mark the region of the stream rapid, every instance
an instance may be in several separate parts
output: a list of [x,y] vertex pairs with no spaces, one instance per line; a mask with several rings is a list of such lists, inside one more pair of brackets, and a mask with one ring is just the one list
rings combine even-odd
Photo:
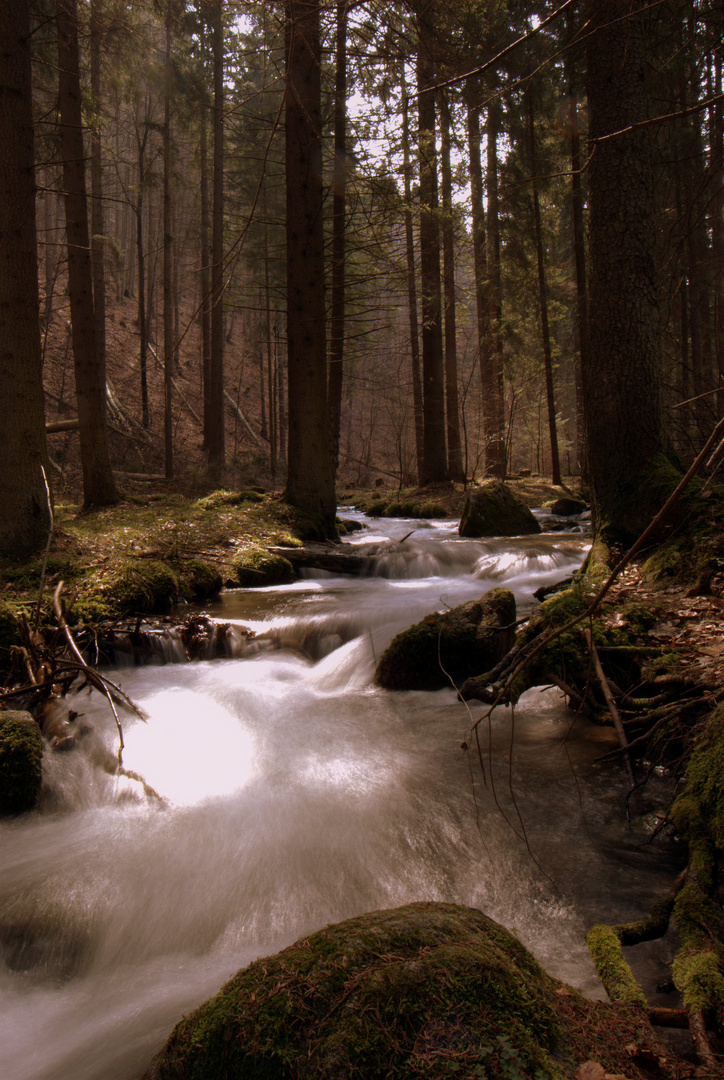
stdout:
[[[374,558],[374,573],[362,579],[317,573],[286,587],[228,591],[208,614],[255,630],[253,647],[230,659],[117,670],[110,675],[148,713],[147,723],[123,713],[125,769],[140,776],[161,798],[149,797],[138,778],[110,775],[103,765],[117,750],[117,730],[106,702],[96,693],[78,695],[73,705],[93,729],[76,752],[46,753],[44,789],[38,810],[2,825],[1,867],[0,1076],[3,1080],[136,1080],[179,1019],[214,993],[239,968],[322,926],[359,913],[423,899],[471,904],[514,930],[550,972],[592,996],[603,997],[583,940],[591,922],[641,917],[671,877],[671,854],[647,842],[654,811],[625,823],[626,774],[616,765],[596,765],[594,759],[613,745],[609,730],[576,724],[557,690],[527,692],[514,710],[499,708],[483,731],[482,761],[460,747],[483,706],[458,702],[455,691],[388,693],[372,684],[376,660],[394,635],[429,612],[452,607],[501,584],[514,590],[520,615],[534,607],[533,590],[568,577],[581,563],[589,546],[585,536],[571,532],[501,540],[461,540],[455,522],[379,521],[345,512],[365,527],[349,541]],[[655,984],[662,958],[645,953],[639,977]]]

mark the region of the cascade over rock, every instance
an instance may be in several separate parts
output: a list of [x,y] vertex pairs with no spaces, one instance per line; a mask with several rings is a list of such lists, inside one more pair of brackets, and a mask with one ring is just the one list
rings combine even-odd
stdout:
[[465,502],[459,526],[459,535],[463,537],[488,537],[539,534],[542,530],[535,517],[525,504],[501,481],[495,480],[470,491]]
[[513,593],[509,589],[497,588],[491,590],[478,600],[465,603],[445,613],[432,613],[395,637],[382,656],[377,667],[375,678],[378,685],[391,690],[435,690],[450,686],[450,677],[458,684],[472,674],[493,667],[512,647],[515,637],[516,604]]

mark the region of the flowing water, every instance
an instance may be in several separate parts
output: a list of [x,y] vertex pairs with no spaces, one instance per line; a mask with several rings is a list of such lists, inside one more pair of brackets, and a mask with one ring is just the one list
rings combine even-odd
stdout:
[[[450,690],[390,694],[373,687],[374,662],[394,634],[431,611],[451,607],[502,583],[515,590],[520,612],[533,606],[532,590],[568,576],[584,558],[587,540],[576,533],[493,541],[460,540],[452,524],[361,520],[368,528],[351,541],[375,558],[375,575],[360,579],[320,575],[281,588],[226,593],[211,614],[254,629],[258,636],[235,659],[121,670],[113,676],[149,716],[146,723],[124,714],[124,768],[141,776],[161,798],[149,797],[139,779],[111,775],[104,766],[117,749],[116,725],[99,695],[82,694],[74,704],[93,728],[79,751],[47,754],[45,787],[40,809],[3,827],[0,1080],[134,1080],[178,1020],[252,958],[276,951],[309,931],[357,913],[423,899],[475,905],[515,930],[551,972],[595,996],[601,994],[582,939],[591,921],[640,916],[671,873],[670,856],[654,846],[640,846],[647,829],[625,826],[625,780],[618,768],[595,766],[592,760],[612,743],[608,731],[573,726],[557,691],[528,691],[514,712],[499,708],[483,735],[483,767],[459,747],[482,708],[472,703],[471,715]],[[650,956],[648,977],[655,981],[658,959]]]

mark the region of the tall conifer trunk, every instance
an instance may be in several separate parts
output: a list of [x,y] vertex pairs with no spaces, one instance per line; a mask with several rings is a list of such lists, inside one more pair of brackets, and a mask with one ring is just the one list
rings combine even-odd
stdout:
[[330,309],[330,346],[328,391],[329,397],[332,460],[335,473],[338,466],[342,400],[345,326],[346,280],[346,183],[347,161],[346,133],[347,123],[347,0],[338,0],[336,7],[336,49],[334,120],[334,148],[332,214],[333,222],[332,257],[332,291]]
[[661,360],[658,287],[655,264],[656,236],[651,126],[625,131],[648,118],[646,42],[652,32],[647,0],[633,0],[625,5],[626,18],[610,20],[609,5],[587,0],[585,12],[589,20],[588,61],[591,155],[589,170],[589,253],[590,367],[585,380],[591,487],[597,534],[605,540],[627,544],[648,524],[652,509],[649,500],[648,468],[664,448],[661,399]]
[[419,325],[412,201],[412,169],[410,155],[409,100],[403,74],[402,99],[402,134],[405,236],[407,279],[408,313],[410,332],[410,351],[415,431],[416,463],[418,478],[423,474],[423,426],[422,389],[420,367]]
[[436,140],[434,47],[436,39],[427,4],[418,5],[417,89],[418,93],[418,142],[420,169],[420,242],[422,333],[423,463],[420,481],[422,485],[448,480],[445,437],[444,366],[443,362],[440,239]]
[[286,224],[287,250],[288,432],[288,464],[285,498],[311,518],[310,529],[319,537],[336,535],[335,521],[336,503],[332,462],[327,387],[323,210],[324,194],[322,164],[320,0],[285,0],[286,86]]
[[87,205],[79,69],[78,33],[76,0],[57,0],[57,20],[61,141],[68,255],[68,274],[82,469],[85,507],[108,505],[118,500],[109,457],[106,423],[106,382],[104,358],[98,352],[93,303],[93,285]]
[[205,435],[208,458],[209,477],[216,483],[220,482],[225,462],[224,383],[223,279],[224,263],[224,50],[222,0],[213,0],[211,7],[214,94],[213,127],[214,136],[213,157],[212,261],[211,314],[211,349],[209,366],[208,425]]
[[443,251],[444,332],[445,352],[445,394],[446,410],[448,467],[450,479],[461,482],[465,476],[462,463],[458,391],[456,299],[454,231],[454,212],[452,200],[451,144],[449,104],[443,92],[440,96],[440,108],[443,221],[442,225]]
[[0,215],[0,385],[4,388],[0,419],[0,553],[16,557],[36,551],[46,541],[51,520],[42,470],[48,471],[43,397],[35,213],[34,145],[31,82],[30,20],[28,0],[0,0]]

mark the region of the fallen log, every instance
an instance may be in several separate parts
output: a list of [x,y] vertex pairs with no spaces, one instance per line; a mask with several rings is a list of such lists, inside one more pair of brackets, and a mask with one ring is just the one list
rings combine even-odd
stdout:
[[374,562],[370,557],[357,554],[350,544],[347,551],[343,545],[331,545],[308,543],[301,548],[273,547],[269,549],[272,554],[281,556],[289,561],[295,569],[308,568],[321,570],[336,574],[362,575],[369,571]]

